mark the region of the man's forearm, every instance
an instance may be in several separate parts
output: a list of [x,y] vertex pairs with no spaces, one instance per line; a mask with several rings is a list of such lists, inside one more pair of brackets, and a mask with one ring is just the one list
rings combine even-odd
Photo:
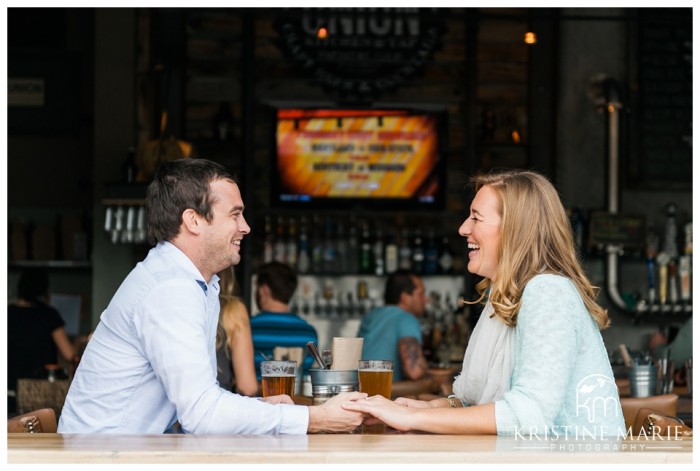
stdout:
[[401,361],[402,374],[409,379],[414,380],[420,379],[427,373],[428,367],[427,361],[423,355],[422,348],[418,340],[413,337],[404,337],[399,340],[399,354]]

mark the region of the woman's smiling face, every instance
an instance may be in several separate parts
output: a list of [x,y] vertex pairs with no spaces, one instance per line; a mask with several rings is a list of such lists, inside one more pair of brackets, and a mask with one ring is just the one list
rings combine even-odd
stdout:
[[501,218],[498,210],[499,202],[495,192],[490,186],[484,185],[477,193],[472,203],[469,216],[459,228],[459,234],[467,239],[469,253],[468,270],[472,273],[485,277],[493,281],[496,277],[499,259],[500,231]]

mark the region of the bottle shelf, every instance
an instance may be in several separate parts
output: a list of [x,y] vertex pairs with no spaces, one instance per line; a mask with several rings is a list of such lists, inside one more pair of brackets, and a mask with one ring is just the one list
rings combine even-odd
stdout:
[[38,267],[45,268],[55,268],[78,269],[88,269],[92,267],[92,263],[89,261],[54,260],[20,260],[18,261],[10,261],[8,264],[9,268],[14,268],[18,269]]

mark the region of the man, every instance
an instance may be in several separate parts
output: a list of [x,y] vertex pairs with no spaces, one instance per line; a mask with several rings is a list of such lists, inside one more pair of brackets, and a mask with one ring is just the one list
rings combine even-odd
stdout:
[[[251,326],[255,356],[256,373],[260,379],[260,363],[265,357],[272,358],[274,347],[301,347],[305,353],[307,342],[312,341],[317,344],[318,338],[315,328],[297,315],[289,311],[289,303],[297,287],[298,281],[296,273],[289,265],[278,262],[269,262],[260,267],[257,274],[255,298],[260,312],[251,319]],[[313,363],[313,357],[306,355],[303,365],[299,365],[305,371],[309,369]]]
[[363,344],[362,359],[393,360],[394,365],[393,378],[394,383],[403,379],[418,380],[427,373],[428,365],[422,351],[422,335],[419,320],[425,313],[425,307],[428,301],[422,279],[406,270],[398,270],[391,274],[386,281],[384,296],[385,305],[371,311],[363,318],[357,336],[364,339]]
[[162,164],[147,191],[146,206],[150,241],[157,244],[126,278],[103,313],[83,356],[67,396],[58,427],[59,433],[164,433],[178,421],[185,433],[302,434],[307,432],[352,430],[362,421],[360,414],[342,410],[340,403],[366,397],[358,393],[348,393],[341,399],[313,407],[294,406],[286,395],[262,399],[243,397],[220,388],[217,382],[215,342],[219,310],[218,271],[240,262],[240,243],[251,230],[243,216],[244,206],[236,180],[220,165],[207,160],[183,159]]

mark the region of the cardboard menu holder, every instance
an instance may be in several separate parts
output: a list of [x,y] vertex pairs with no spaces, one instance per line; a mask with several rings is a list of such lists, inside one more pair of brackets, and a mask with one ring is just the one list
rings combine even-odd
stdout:
[[332,357],[333,359],[331,369],[334,370],[358,370],[358,361],[361,359],[363,343],[363,338],[350,338],[334,337],[332,343]]

